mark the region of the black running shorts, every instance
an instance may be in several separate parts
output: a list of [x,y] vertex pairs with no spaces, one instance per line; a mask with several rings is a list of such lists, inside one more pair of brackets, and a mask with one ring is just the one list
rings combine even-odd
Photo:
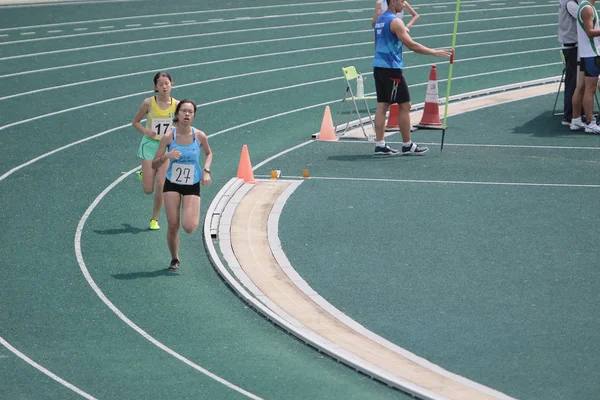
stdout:
[[200,182],[192,185],[182,185],[174,183],[165,178],[165,182],[163,192],[175,192],[179,193],[183,196],[190,195],[200,196]]
[[410,102],[410,96],[408,86],[403,76],[401,69],[392,69],[375,67],[373,72],[377,96],[377,101],[392,104],[398,104]]

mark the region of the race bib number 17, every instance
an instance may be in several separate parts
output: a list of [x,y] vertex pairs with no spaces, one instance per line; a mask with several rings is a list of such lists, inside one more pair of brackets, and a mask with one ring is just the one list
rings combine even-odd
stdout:
[[157,137],[158,139],[162,138],[165,134],[169,132],[170,129],[172,124],[172,120],[170,119],[153,119],[152,122],[152,130],[154,130],[157,134],[156,138]]

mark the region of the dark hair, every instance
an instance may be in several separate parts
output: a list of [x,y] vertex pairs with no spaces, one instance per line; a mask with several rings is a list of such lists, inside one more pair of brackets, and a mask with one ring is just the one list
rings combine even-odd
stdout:
[[187,103],[193,105],[194,110],[194,114],[196,113],[197,107],[195,103],[192,100],[188,99],[182,99],[177,105],[175,110],[175,114],[173,120],[174,124],[178,122],[178,113],[180,110],[182,104]]
[[[173,83],[173,81],[169,73],[165,72],[160,72],[156,73],[153,79],[154,85],[156,86],[158,82],[159,78],[164,77],[168,78],[171,83]],[[156,92],[157,92],[157,90],[153,90]]]

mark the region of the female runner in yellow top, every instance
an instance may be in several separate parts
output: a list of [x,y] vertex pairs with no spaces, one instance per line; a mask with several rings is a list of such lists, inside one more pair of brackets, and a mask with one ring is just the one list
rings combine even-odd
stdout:
[[[154,203],[152,215],[149,226],[151,230],[159,230],[158,217],[163,204],[163,188],[168,167],[168,163],[156,170],[152,169],[152,163],[162,137],[172,129],[173,119],[178,101],[170,96],[173,83],[171,76],[166,72],[159,72],[154,77],[154,89],[156,95],[148,98],[143,101],[131,124],[144,135],[141,141],[138,151],[138,156],[142,161],[142,170],[138,175],[142,181],[143,189],[146,194],[154,194]],[[146,126],[140,123],[145,116]]]

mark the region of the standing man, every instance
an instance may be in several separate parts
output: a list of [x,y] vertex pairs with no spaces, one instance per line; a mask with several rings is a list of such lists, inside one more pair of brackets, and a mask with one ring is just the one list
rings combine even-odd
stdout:
[[411,133],[410,110],[411,106],[408,86],[403,76],[402,70],[404,66],[403,61],[402,48],[403,44],[413,52],[440,57],[450,57],[451,50],[434,50],[415,42],[408,33],[404,23],[395,15],[403,10],[404,0],[382,0],[387,2],[387,9],[377,20],[374,27],[375,37],[374,77],[378,102],[375,117],[376,144],[375,155],[396,155],[401,152],[386,145],[384,137],[385,120],[389,105],[395,103],[399,104],[398,123],[402,138],[402,155],[420,155],[428,151],[428,147],[421,147],[411,141]]
[[[582,103],[578,95],[573,96],[573,116],[570,127],[571,130],[579,130],[584,129],[586,133],[600,134],[600,128],[593,117],[594,95],[597,89],[598,79],[600,75],[600,28],[597,12],[595,8],[595,4],[596,0],[583,0],[580,4],[577,16],[578,52],[580,59],[580,65],[584,78],[584,90]],[[581,107],[583,104],[583,111],[589,121],[587,124],[581,119]]]
[[568,126],[570,125],[573,113],[572,99],[577,83],[578,58],[577,55],[577,14],[579,5],[577,0],[560,0],[558,12],[558,40],[563,46],[562,51],[565,61],[564,100],[562,124]]

